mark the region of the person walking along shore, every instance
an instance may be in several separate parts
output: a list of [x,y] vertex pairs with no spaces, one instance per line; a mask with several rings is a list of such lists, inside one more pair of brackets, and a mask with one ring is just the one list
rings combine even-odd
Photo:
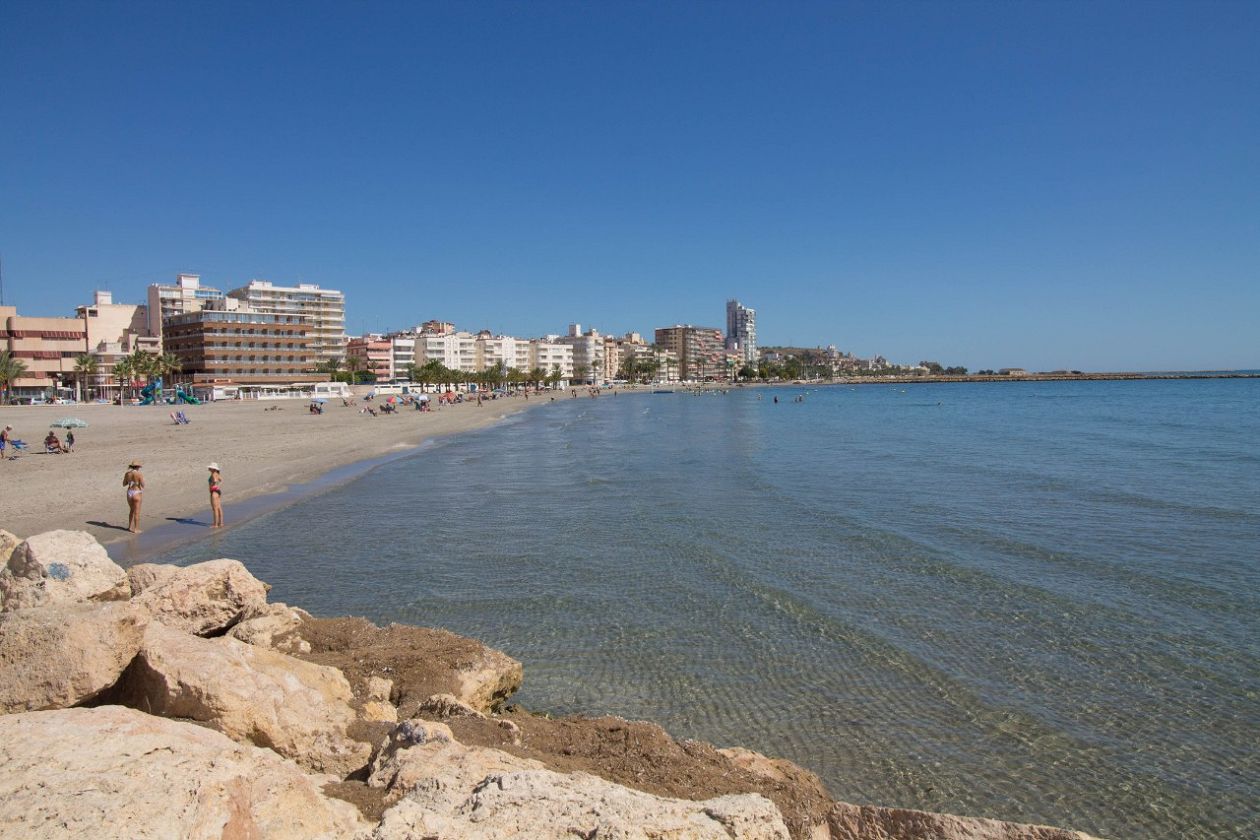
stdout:
[[208,465],[209,474],[208,481],[211,508],[213,516],[213,522],[212,527],[219,527],[223,526],[222,495],[222,481],[220,468],[216,461]]
[[139,521],[145,483],[141,470],[142,464],[139,459],[133,459],[123,477],[122,483],[126,489],[126,496],[129,508],[128,530],[133,533],[139,534]]

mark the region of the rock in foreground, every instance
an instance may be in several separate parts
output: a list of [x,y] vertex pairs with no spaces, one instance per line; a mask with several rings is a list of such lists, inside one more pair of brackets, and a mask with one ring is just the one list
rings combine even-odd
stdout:
[[57,603],[71,603],[85,601],[126,600],[131,594],[125,571],[109,558],[105,550],[91,535],[84,532],[60,530],[33,536],[14,548],[0,574],[0,603],[5,611]]
[[268,747],[312,770],[344,775],[364,766],[370,756],[370,746],[349,738],[346,733],[355,716],[349,705],[351,690],[339,671],[297,660],[280,653],[226,638],[209,641],[155,623],[148,628],[138,656],[122,677],[115,697],[122,704],[163,716],[202,721],[238,741]]
[[323,797],[320,778],[307,775],[269,750],[240,745],[205,727],[167,720],[122,707],[107,706],[94,709],[78,709],[0,716],[0,836],[108,840],[267,838],[348,838],[366,827],[350,804]]
[[139,651],[148,620],[147,614],[126,603],[80,604],[55,604],[0,614],[0,713],[63,708],[83,703],[114,685]]

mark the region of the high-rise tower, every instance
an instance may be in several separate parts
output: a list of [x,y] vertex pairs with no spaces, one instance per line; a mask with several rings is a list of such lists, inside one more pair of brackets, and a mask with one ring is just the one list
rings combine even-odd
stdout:
[[726,303],[727,319],[726,336],[728,344],[737,346],[745,363],[756,364],[758,357],[756,330],[756,310],[743,306],[738,300],[732,299]]

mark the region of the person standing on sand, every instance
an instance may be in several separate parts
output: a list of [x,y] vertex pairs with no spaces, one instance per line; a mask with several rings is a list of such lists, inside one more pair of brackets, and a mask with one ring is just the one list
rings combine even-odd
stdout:
[[213,527],[221,527],[223,523],[223,515],[221,497],[222,480],[219,466],[216,461],[208,464],[209,476],[208,481],[211,507],[213,516]]
[[12,426],[6,424],[0,432],[0,461],[4,460],[6,456],[6,451],[11,440]]
[[141,470],[142,464],[139,459],[133,459],[123,477],[122,483],[126,489],[126,494],[129,510],[128,530],[133,533],[139,534],[139,521],[145,483]]

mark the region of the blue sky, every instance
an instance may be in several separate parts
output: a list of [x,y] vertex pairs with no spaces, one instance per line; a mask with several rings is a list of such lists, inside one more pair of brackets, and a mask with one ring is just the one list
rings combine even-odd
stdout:
[[985,367],[1136,369],[1260,368],[1260,2],[753,3],[67,3],[12,0],[0,5],[0,246],[7,302],[26,314],[67,314],[99,287],[139,302],[145,286],[188,270],[225,289],[259,278],[344,289],[350,332],[399,328],[433,317],[525,336],[561,331],[573,320],[614,333],[684,322],[720,327],[731,295],[758,309],[762,344],[836,345],[859,354]]

